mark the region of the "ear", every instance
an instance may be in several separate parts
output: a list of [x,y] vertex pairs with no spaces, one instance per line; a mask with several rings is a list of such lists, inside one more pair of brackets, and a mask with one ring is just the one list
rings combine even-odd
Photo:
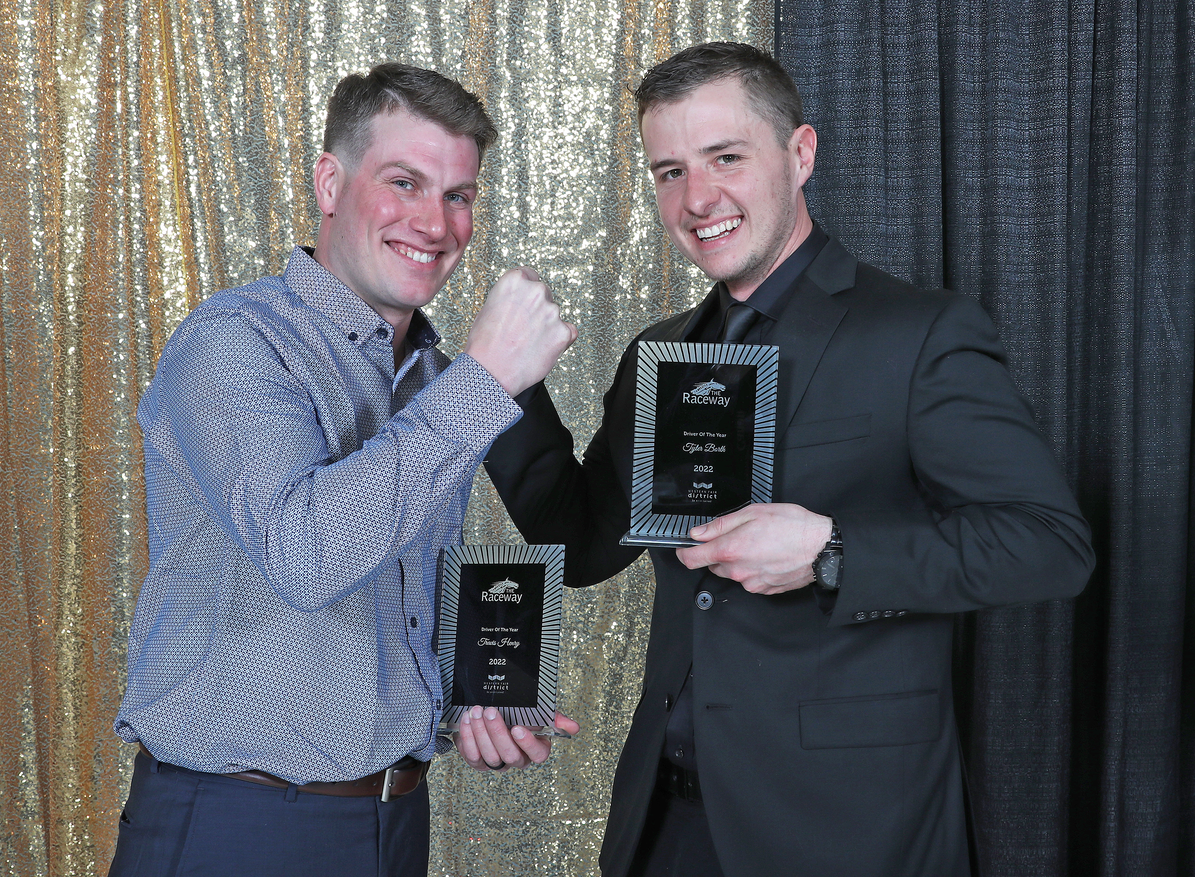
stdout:
[[320,211],[326,218],[334,215],[338,199],[347,181],[348,174],[340,160],[333,153],[325,152],[316,161],[313,174],[314,191]]
[[803,187],[811,176],[813,171],[817,144],[817,136],[815,131],[810,125],[806,124],[796,129],[791,136],[787,149],[793,163],[793,170],[798,188]]

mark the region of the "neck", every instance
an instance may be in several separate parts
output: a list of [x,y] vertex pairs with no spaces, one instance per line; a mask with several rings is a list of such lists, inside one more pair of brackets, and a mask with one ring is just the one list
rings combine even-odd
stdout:
[[804,243],[811,233],[813,226],[812,220],[806,208],[803,193],[799,189],[794,228],[783,248],[764,273],[756,277],[735,282],[731,281],[726,282],[729,293],[736,301],[745,302],[758,287]]
[[405,343],[414,311],[408,311],[403,314],[398,316],[390,316],[382,315],[385,320],[390,324],[394,331],[392,346],[396,351],[400,350]]

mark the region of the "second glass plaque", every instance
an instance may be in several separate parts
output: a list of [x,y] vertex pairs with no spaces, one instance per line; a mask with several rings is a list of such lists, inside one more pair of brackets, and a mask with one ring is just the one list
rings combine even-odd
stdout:
[[509,726],[521,725],[539,733],[554,733],[563,592],[564,545],[461,545],[443,549],[438,650],[445,704],[441,732],[454,731],[465,711],[474,705],[497,707]]

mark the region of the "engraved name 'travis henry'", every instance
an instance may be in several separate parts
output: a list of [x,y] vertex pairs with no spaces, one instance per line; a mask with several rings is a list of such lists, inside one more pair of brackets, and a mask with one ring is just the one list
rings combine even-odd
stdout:
[[721,395],[727,388],[717,381],[710,380],[696,384],[691,391],[682,393],[682,401],[688,404],[730,406],[730,397]]
[[488,590],[481,592],[481,598],[483,602],[513,602],[517,604],[521,602],[523,595],[517,592],[519,584],[507,578],[491,585]]

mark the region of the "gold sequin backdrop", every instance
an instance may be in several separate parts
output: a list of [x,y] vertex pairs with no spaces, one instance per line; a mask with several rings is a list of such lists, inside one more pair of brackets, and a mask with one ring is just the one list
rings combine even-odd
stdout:
[[[723,37],[770,45],[771,2],[744,0],[478,0],[299,4],[284,0],[0,0],[0,390],[3,402],[0,471],[3,599],[0,603],[0,875],[106,874],[133,754],[110,730],[122,690],[127,629],[146,561],[140,440],[133,413],[166,337],[188,311],[213,290],[279,272],[293,242],[312,242],[316,218],[309,185],[327,95],[340,76],[388,58],[435,67],[483,96],[502,134],[486,161],[476,237],[461,268],[431,309],[454,354],[491,281],[507,266],[529,263],[548,277],[582,336],[549,379],[567,424],[587,443],[619,353],[637,329],[694,301],[704,285],[667,245],[658,226],[627,90],[652,63],[693,42]],[[638,692],[652,584],[649,570],[641,563],[611,583],[567,596],[561,705],[584,723],[582,736],[559,744],[549,764],[518,775],[478,775],[446,756],[433,768],[433,875],[595,874],[612,772]],[[480,475],[465,536],[474,542],[516,538],[484,475]]]

